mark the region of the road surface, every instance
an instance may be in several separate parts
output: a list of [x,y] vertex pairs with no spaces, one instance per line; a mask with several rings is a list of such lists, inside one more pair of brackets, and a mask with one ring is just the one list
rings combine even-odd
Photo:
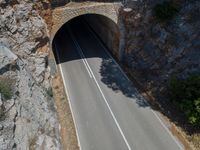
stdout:
[[59,33],[54,43],[63,79],[68,96],[77,133],[80,149],[85,150],[178,150],[183,149],[181,144],[177,140],[170,132],[162,121],[157,113],[153,111],[146,101],[142,98],[133,85],[107,51],[98,39],[85,24],[78,20],[65,26],[64,32]]

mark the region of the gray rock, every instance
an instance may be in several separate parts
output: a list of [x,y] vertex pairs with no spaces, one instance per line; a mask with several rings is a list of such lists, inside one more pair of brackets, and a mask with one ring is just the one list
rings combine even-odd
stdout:
[[0,0],[0,4],[6,4],[6,1],[4,0]]
[[[39,15],[37,11],[33,10],[33,2],[28,0],[22,1],[16,0],[20,4],[15,4],[13,8],[6,0],[6,7],[1,7],[0,12],[1,13],[0,22],[0,70],[10,64],[15,63],[10,70],[1,71],[4,77],[10,77],[15,79],[14,93],[16,93],[11,100],[3,101],[3,104],[0,100],[0,105],[4,107],[6,114],[0,122],[0,150],[9,150],[13,149],[28,150],[32,144],[36,149],[56,150],[61,149],[58,121],[54,107],[54,103],[53,99],[48,97],[45,88],[49,88],[50,84],[49,77],[49,71],[46,61],[47,54],[40,53],[36,53],[41,44],[41,40],[47,38],[46,25],[44,20]],[[34,138],[38,140],[38,144],[34,142]],[[5,2],[4,1],[0,1],[0,5]]]
[[[23,42],[25,43],[21,44],[18,50],[19,51],[24,53],[24,52],[29,55],[33,52],[33,49],[34,51],[37,45],[37,43],[33,42]],[[22,40],[24,40],[23,37]]]
[[2,115],[3,111],[3,100],[2,102],[1,92],[0,95],[0,115]]
[[4,106],[3,105],[3,103],[1,93],[0,94],[0,107]]
[[32,16],[31,21],[34,25],[32,28],[33,33],[34,37],[39,38],[40,38],[42,37],[47,35],[44,33],[45,29],[44,23],[45,24],[43,20],[41,18],[37,17],[33,17]]
[[46,69],[45,64],[46,66],[46,58],[44,57],[39,57],[41,58],[36,58],[35,61],[35,68],[36,66],[35,74],[35,78],[38,83],[41,83],[44,79],[44,73]]
[[[16,144],[17,144],[19,149],[26,150],[28,146],[29,148],[30,141],[34,141],[34,139],[39,137],[41,133],[45,135],[45,134],[49,134],[52,133],[51,137],[53,141],[58,141],[56,147],[60,148],[59,145],[59,132],[58,128],[54,128],[58,126],[56,116],[54,110],[49,106],[53,106],[53,101],[46,96],[46,90],[41,87],[37,85],[31,75],[26,68],[26,66],[21,62],[18,63],[18,64],[20,68],[19,77],[20,77],[18,89],[19,93],[20,93],[18,101],[16,103],[17,108],[18,112],[18,116],[16,122],[15,138]],[[42,64],[46,62],[41,59],[37,59],[38,63],[38,64]],[[51,142],[47,137],[47,142],[49,143]],[[43,145],[37,145],[38,149]],[[34,142],[30,142],[33,143],[30,145],[32,145],[36,144]]]
[[44,149],[45,150],[59,150],[59,145],[58,147],[59,143],[59,142],[49,136],[45,135],[40,135],[36,143],[37,144],[35,150],[40,150],[42,146]]
[[5,150],[12,149],[15,142],[14,139],[14,137],[15,123],[14,123],[17,113],[15,106],[14,106],[12,101],[14,100],[8,100],[4,102],[4,104],[6,115],[1,116],[2,118],[1,117],[0,128],[0,136],[1,150]]
[[6,66],[6,65],[11,64],[16,61],[18,57],[13,53],[6,47],[2,45],[0,45],[0,69],[1,69]]
[[4,127],[1,123],[0,126],[0,130],[3,130]]
[[29,13],[30,13],[32,9],[32,5],[34,4],[30,3],[22,3],[20,4],[15,6],[16,11],[15,12],[16,18],[20,20],[25,22],[26,21],[27,21],[30,16],[29,17]]
[[[152,13],[153,7],[158,1],[143,0],[145,1],[137,1],[137,5],[131,2],[129,7],[133,8],[132,12],[120,12],[124,19],[125,29],[127,33],[125,35],[126,50],[125,57],[124,61],[129,68],[132,75],[137,80],[155,96],[161,100],[167,98],[161,97],[165,94],[161,94],[159,88],[162,87],[162,89],[167,87],[167,83],[172,75],[175,75],[181,78],[185,78],[194,73],[200,73],[200,41],[200,20],[198,19],[200,16],[200,1],[195,1],[191,3],[184,1],[180,10],[173,19],[166,22],[161,22],[155,19],[154,13]],[[139,26],[135,26],[135,22],[138,23],[134,16],[140,12],[142,19],[138,22]]]

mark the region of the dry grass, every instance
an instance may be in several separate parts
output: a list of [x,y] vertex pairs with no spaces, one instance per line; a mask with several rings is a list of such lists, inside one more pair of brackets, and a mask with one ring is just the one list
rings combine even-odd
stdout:
[[188,140],[193,143],[195,148],[198,150],[200,150],[200,133],[194,133],[196,134],[188,135],[187,136]]

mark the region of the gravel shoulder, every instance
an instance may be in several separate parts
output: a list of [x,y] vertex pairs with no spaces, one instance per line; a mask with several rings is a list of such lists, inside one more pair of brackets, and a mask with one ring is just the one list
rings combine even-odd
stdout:
[[63,147],[64,150],[79,150],[76,133],[72,116],[71,111],[69,105],[66,94],[65,95],[64,87],[61,76],[62,75],[58,74],[53,78],[52,87],[53,85],[53,91],[55,102],[57,113],[59,120],[60,126],[61,140]]

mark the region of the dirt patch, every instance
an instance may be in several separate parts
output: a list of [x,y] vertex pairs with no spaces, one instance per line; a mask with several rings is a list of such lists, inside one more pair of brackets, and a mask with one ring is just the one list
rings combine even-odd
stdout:
[[66,94],[65,93],[64,86],[60,74],[57,74],[53,79],[52,83],[53,89],[53,93],[55,101],[56,108],[59,120],[60,126],[61,140],[63,147],[64,150],[79,150],[77,138],[74,124],[71,112],[67,98]]

